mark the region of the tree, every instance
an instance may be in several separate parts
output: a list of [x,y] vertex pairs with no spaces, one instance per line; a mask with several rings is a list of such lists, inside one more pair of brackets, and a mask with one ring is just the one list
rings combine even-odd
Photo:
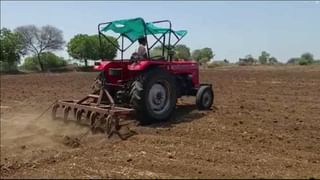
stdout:
[[251,54],[249,54],[244,57],[246,58],[239,58],[239,64],[245,64],[243,65],[252,64],[256,63],[257,60],[255,59],[254,58]]
[[202,49],[197,49],[192,52],[192,58],[197,61],[201,63],[206,63],[211,60],[214,56],[213,52],[211,48],[204,48]]
[[269,57],[269,63],[272,64],[277,64],[278,62],[278,61],[275,57],[271,57],[270,59]]
[[258,59],[261,64],[268,64],[269,62],[270,54],[265,51],[262,51],[261,54]]
[[301,58],[290,58],[287,62],[287,64],[298,64],[298,63],[300,59]]
[[[86,67],[88,64],[88,60],[97,60],[101,58],[112,59],[116,57],[117,49],[116,47],[115,47],[108,41],[104,38],[101,38],[101,47],[99,41],[99,37],[98,35],[94,35],[90,36],[86,34],[77,34],[79,35],[75,35],[68,43],[67,46],[67,50],[70,56],[76,59],[83,60],[84,60]],[[118,46],[118,42],[115,38],[111,36],[107,36],[108,39]]]
[[113,59],[116,57],[117,53],[117,49],[114,45],[109,42],[110,41],[111,41],[117,46],[119,46],[118,42],[115,38],[111,36],[107,36],[107,38],[110,40],[106,40],[106,38],[101,38],[101,47],[99,41],[99,36],[97,35],[94,35],[90,36],[90,38],[93,43],[93,44],[95,51],[91,51],[94,52],[91,57],[88,58],[94,60],[99,60],[100,58]]
[[[173,50],[175,53],[173,57],[175,59],[184,59],[186,60],[191,58],[190,48],[183,44],[181,44],[174,47]],[[150,56],[153,57],[158,56],[162,56],[162,45],[161,45],[154,47],[150,52]],[[164,53],[165,58],[167,55],[167,49],[165,48]]]
[[[158,46],[157,46],[152,49],[151,48],[150,55],[151,57],[160,56],[162,55],[162,46],[160,45]],[[166,56],[167,52],[165,48],[164,56]]]
[[313,55],[313,54],[306,52],[307,53],[303,53],[300,58],[299,65],[301,60],[302,61],[304,65],[305,64],[312,64],[314,60]]
[[183,44],[179,44],[181,45],[177,45],[174,49],[175,53],[176,51],[175,57],[179,59],[186,59],[184,60],[190,59],[191,55],[190,50],[190,48]]
[[[48,70],[46,69],[61,67],[66,66],[67,63],[65,59],[64,61],[64,58],[56,56],[56,55],[50,52],[43,52],[45,53],[41,53],[40,57],[43,64],[43,70]],[[26,69],[27,70],[32,70],[34,71],[38,69],[39,64],[38,57],[34,55],[34,56],[29,57],[25,58],[22,68]]]
[[301,58],[290,58],[287,63],[288,64],[295,64],[304,65],[313,64],[315,60],[314,59],[313,54],[306,52],[307,53],[303,53],[300,57]]
[[248,64],[252,64],[255,63],[256,60],[254,58],[251,54],[249,54],[245,56],[246,61]]
[[84,60],[85,62],[85,66],[87,66],[87,60],[92,52],[92,50],[94,50],[92,46],[90,46],[90,40],[88,35],[84,34],[80,34],[76,35],[68,42],[67,47],[67,51],[70,56],[76,59]]
[[60,50],[62,49],[65,42],[63,39],[63,35],[62,31],[55,27],[48,25],[39,28],[34,25],[28,25],[24,26],[21,26],[16,28],[15,30],[20,36],[22,40],[24,46],[24,50],[28,53],[33,53],[33,55],[37,57],[38,63],[40,66],[40,70],[42,71],[44,70],[44,66],[41,60],[41,55],[43,52],[50,51]]
[[26,54],[23,50],[23,45],[20,38],[18,34],[10,31],[10,30],[6,28],[2,28],[0,31],[0,42],[1,62],[1,71],[16,71],[17,69],[17,64],[19,63],[20,57],[20,56]]
[[202,49],[201,50],[201,54],[200,52],[201,56],[201,59],[205,59],[204,58],[208,60],[209,62],[214,56],[213,52],[211,48],[204,48]]
[[197,49],[193,51],[192,54],[192,58],[197,61],[199,62],[201,58],[201,50],[199,49]]
[[201,57],[200,61],[198,61],[202,64],[206,64],[211,60],[207,57]]

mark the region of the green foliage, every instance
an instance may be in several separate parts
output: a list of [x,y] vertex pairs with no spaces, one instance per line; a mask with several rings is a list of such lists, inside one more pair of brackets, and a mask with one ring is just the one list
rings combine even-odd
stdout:
[[203,57],[198,61],[202,64],[206,64],[211,60],[207,57]]
[[313,54],[306,52],[308,53],[303,53],[300,58],[299,64],[301,65],[305,65],[312,64],[314,60],[313,55]]
[[304,53],[303,53],[300,58],[303,59],[308,60],[306,61],[312,62],[314,60],[313,56],[314,55],[308,52]]
[[[108,59],[112,59],[116,57],[117,49],[108,41],[105,38],[101,38],[102,46],[100,46],[99,41],[99,36],[97,35],[91,35],[91,36],[84,34],[78,34],[71,39],[67,45],[67,50],[70,56],[76,59],[85,61],[85,66],[87,66],[87,60],[98,60],[102,57]],[[113,44],[119,45],[117,41],[114,37],[110,36],[106,37],[113,42],[115,43]]]
[[193,51],[192,54],[192,58],[197,61],[199,62],[201,58],[201,50],[199,49],[197,49]]
[[242,65],[250,65],[255,63],[258,61],[250,54],[249,54],[244,57],[246,58],[239,58],[239,64]]
[[306,52],[308,53],[304,53],[299,57],[301,58],[290,58],[287,63],[288,64],[294,64],[305,65],[314,64],[315,62],[313,55],[313,54]]
[[256,59],[250,54],[246,55],[245,58],[240,58],[239,60],[239,64],[242,65],[247,65],[256,64],[258,62],[261,64],[275,64],[279,63],[277,59],[274,57],[270,57],[270,54],[268,52],[264,51],[262,51],[260,56]]
[[298,64],[298,63],[300,59],[301,58],[290,58],[287,62],[287,64]]
[[177,45],[174,49],[175,53],[176,51],[175,57],[178,59],[183,59],[187,60],[191,58],[190,48],[183,44],[179,44],[181,45]]
[[[66,66],[67,62],[64,58],[56,56],[56,55],[50,52],[44,52],[46,53],[42,53],[40,56],[41,59],[43,64],[44,70],[47,70],[51,68],[56,68]],[[37,71],[39,66],[38,57],[34,56],[30,57],[26,57],[22,66],[23,69],[34,71]]]
[[271,57],[270,59],[269,57],[269,64],[278,64],[279,63],[277,59],[275,57]]
[[259,63],[262,64],[277,64],[278,62],[278,60],[274,57],[269,57],[271,56],[270,53],[266,52],[267,51],[262,51],[260,56],[258,58]]
[[34,57],[28,57],[24,59],[24,62],[21,67],[23,69],[33,71],[38,71],[39,69],[39,65],[38,60],[37,58],[33,56]]
[[[174,47],[173,50],[175,53],[173,57],[173,59],[182,59],[187,60],[191,58],[190,48],[183,44],[181,44]],[[155,47],[150,51],[150,56],[153,57],[158,56],[162,56],[162,46],[160,45]],[[167,49],[165,48],[164,53],[165,58],[167,55]]]
[[23,45],[19,35],[16,33],[12,32],[8,29],[3,27],[0,31],[0,50],[1,54],[0,65],[0,72],[18,71],[17,70],[17,65],[20,61],[20,56],[24,54],[25,53],[21,50],[23,49]]
[[192,58],[197,61],[201,63],[206,63],[210,61],[214,56],[213,52],[211,48],[204,48],[202,49],[197,49],[192,52]]
[[206,59],[209,61],[210,60],[214,57],[214,56],[213,52],[211,48],[204,48],[202,49],[201,50],[201,59],[205,58]]
[[34,25],[27,25],[23,26],[20,26],[15,29],[15,32],[18,33],[20,38],[23,43],[23,51],[27,54],[32,54],[38,58],[38,62],[40,66],[41,71],[45,70],[44,69],[44,65],[42,61],[41,62],[41,57],[40,55],[44,52],[49,51],[62,50],[65,42],[63,39],[63,32],[59,29],[55,27],[48,25],[39,28]]
[[0,61],[0,72],[7,72],[13,71],[18,68],[15,67],[17,66],[10,67],[8,63],[9,62],[4,61]]
[[298,63],[300,65],[307,65],[311,63],[306,59],[301,58]]
[[270,54],[265,51],[262,51],[261,54],[258,59],[261,64],[267,64],[269,62]]
[[[150,56],[151,58],[157,56],[162,56],[162,46],[158,45],[160,46],[157,46],[150,50]],[[165,48],[164,56],[166,57],[167,55],[167,51]]]

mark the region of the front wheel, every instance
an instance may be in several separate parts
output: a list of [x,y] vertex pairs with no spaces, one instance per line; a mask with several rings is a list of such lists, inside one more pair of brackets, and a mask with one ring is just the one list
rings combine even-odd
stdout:
[[199,110],[206,110],[210,109],[213,103],[214,99],[214,94],[211,86],[207,85],[203,85],[202,87],[201,85],[197,92],[196,97],[196,104]]

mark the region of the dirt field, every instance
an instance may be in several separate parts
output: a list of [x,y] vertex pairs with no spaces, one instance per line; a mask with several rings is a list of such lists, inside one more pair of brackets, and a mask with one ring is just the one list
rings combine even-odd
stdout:
[[[1,178],[40,178],[186,178],[320,178],[320,66],[301,67],[297,66],[271,66],[237,67],[223,67],[201,71],[201,80],[207,82],[214,83],[215,97],[215,106],[212,111],[200,112],[190,105],[179,106],[173,119],[165,123],[144,127],[133,127],[137,134],[122,142],[117,136],[107,140],[103,134],[89,134],[81,139],[79,147],[73,148],[64,144],[65,136],[79,138],[87,131],[86,127],[60,121],[52,121],[48,112],[38,120],[34,120],[57,99],[78,99],[89,92],[91,83],[97,74],[80,72],[64,73],[16,75],[1,75]],[[189,98],[183,103],[192,103]]]

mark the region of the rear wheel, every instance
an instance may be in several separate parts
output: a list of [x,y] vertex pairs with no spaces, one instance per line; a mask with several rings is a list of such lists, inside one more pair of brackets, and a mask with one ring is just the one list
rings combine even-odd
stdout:
[[162,121],[168,119],[174,111],[176,103],[176,90],[174,80],[170,74],[164,70],[160,69],[153,69],[146,72],[142,75],[137,78],[132,84],[130,95],[130,101],[133,107],[136,111],[137,118],[143,123],[148,123],[156,121]]
[[214,94],[211,86],[205,85],[202,86],[201,85],[198,91],[197,90],[196,99],[196,104],[199,110],[206,110],[210,109],[213,103],[214,99]]

